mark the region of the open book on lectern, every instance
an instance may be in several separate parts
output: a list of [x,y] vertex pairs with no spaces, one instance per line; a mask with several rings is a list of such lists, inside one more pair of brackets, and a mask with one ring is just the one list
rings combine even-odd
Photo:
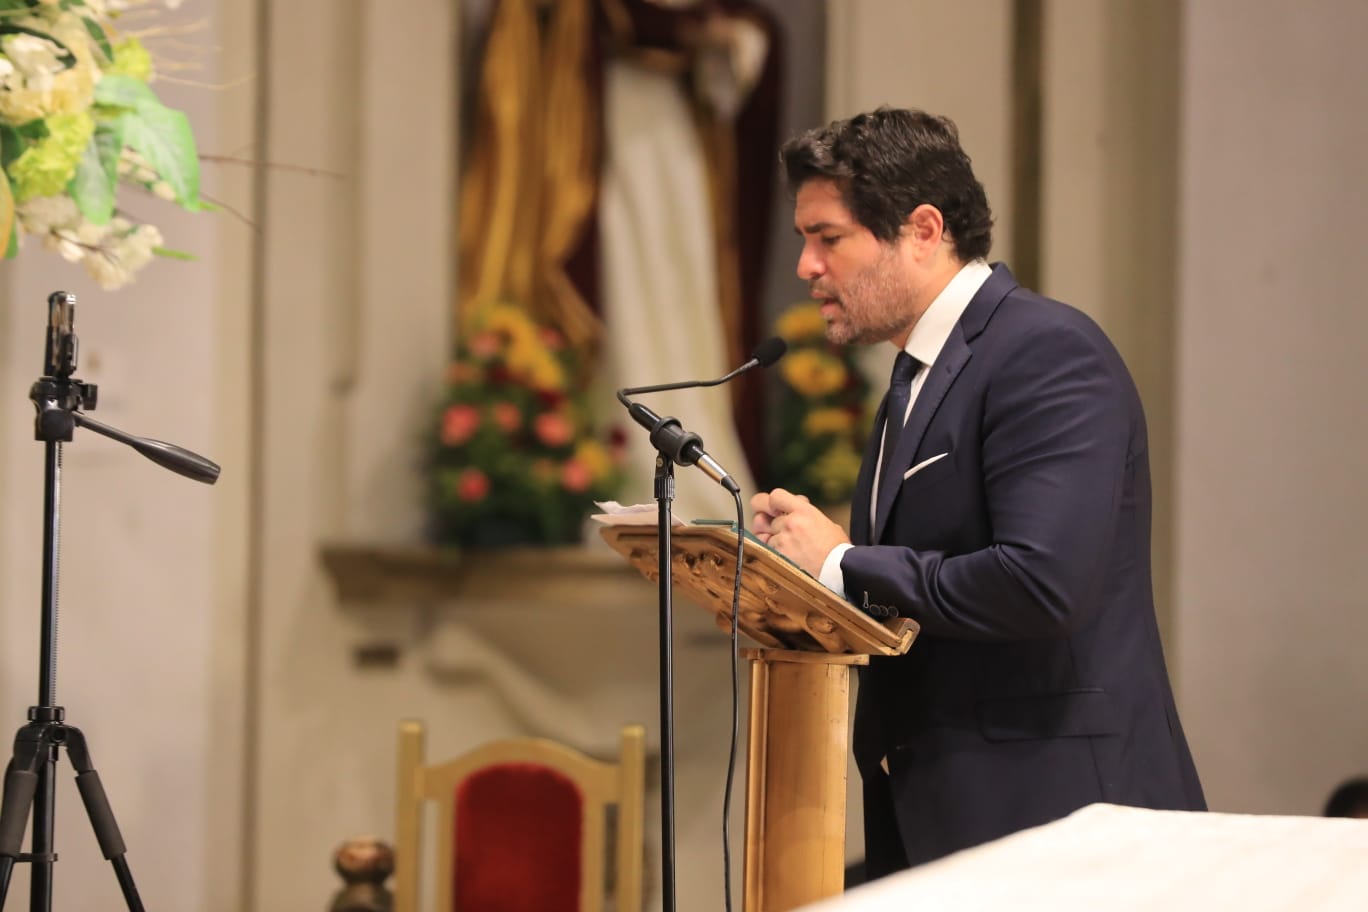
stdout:
[[[919,628],[915,622],[906,618],[876,620],[830,590],[779,553],[750,537],[744,547],[737,630],[762,646],[777,649],[845,654],[897,655],[907,652]],[[671,566],[674,588],[713,613],[720,629],[730,629],[737,542],[734,524],[692,524],[671,528]],[[647,578],[655,582],[659,576],[658,530],[653,526],[633,524],[608,524],[601,531],[602,537]]]

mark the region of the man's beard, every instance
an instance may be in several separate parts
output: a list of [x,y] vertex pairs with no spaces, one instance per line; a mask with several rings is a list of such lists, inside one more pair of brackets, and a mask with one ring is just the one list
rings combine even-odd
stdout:
[[[914,324],[917,317],[913,310],[914,290],[897,270],[894,253],[890,251],[851,280],[844,288],[828,290],[837,294],[835,302],[840,309],[838,315],[827,323],[825,330],[827,339],[836,344],[870,344],[893,339]],[[813,285],[814,292],[825,291],[818,284]]]

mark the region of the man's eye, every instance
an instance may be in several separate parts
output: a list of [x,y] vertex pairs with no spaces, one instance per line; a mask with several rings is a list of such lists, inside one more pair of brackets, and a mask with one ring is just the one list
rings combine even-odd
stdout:
[[832,246],[840,239],[839,236],[821,236],[821,241],[827,246]]

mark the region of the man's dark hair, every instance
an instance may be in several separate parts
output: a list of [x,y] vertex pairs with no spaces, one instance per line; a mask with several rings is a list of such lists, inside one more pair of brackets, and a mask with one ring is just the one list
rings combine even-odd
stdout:
[[920,111],[883,107],[799,135],[785,143],[780,152],[790,192],[795,194],[802,185],[813,179],[831,179],[841,191],[843,202],[857,220],[885,244],[896,239],[907,216],[920,204],[929,204],[939,209],[961,262],[986,256],[991,246],[992,215],[981,183],[974,175],[969,157],[960,146],[957,128],[950,119]]
[[1328,817],[1351,817],[1368,815],[1368,778],[1355,778],[1342,783],[1329,798],[1323,816]]

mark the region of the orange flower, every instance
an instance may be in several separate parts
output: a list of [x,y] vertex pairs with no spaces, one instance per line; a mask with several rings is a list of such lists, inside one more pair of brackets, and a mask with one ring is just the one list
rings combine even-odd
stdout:
[[480,424],[480,412],[472,406],[461,404],[454,404],[446,409],[443,415],[440,436],[441,442],[448,446],[459,446],[469,440]]
[[449,364],[447,371],[447,381],[451,383],[469,383],[479,378],[479,369],[465,361],[459,361]]
[[512,433],[520,427],[522,422],[522,415],[517,406],[510,402],[502,401],[494,404],[492,408],[492,416],[496,425],[506,433]]
[[477,468],[469,467],[462,472],[457,483],[457,494],[460,499],[467,502],[477,502],[484,499],[488,495],[490,488],[490,482],[487,476]]
[[589,489],[593,479],[592,471],[586,463],[573,457],[563,465],[561,472],[561,483],[566,490],[575,493],[580,493]]
[[494,332],[482,331],[474,334],[469,341],[468,346],[470,353],[479,359],[487,359],[497,354],[503,345],[500,339]]
[[534,432],[541,443],[551,447],[563,446],[571,441],[574,435],[574,428],[567,415],[562,412],[551,412],[538,415],[534,422]]

